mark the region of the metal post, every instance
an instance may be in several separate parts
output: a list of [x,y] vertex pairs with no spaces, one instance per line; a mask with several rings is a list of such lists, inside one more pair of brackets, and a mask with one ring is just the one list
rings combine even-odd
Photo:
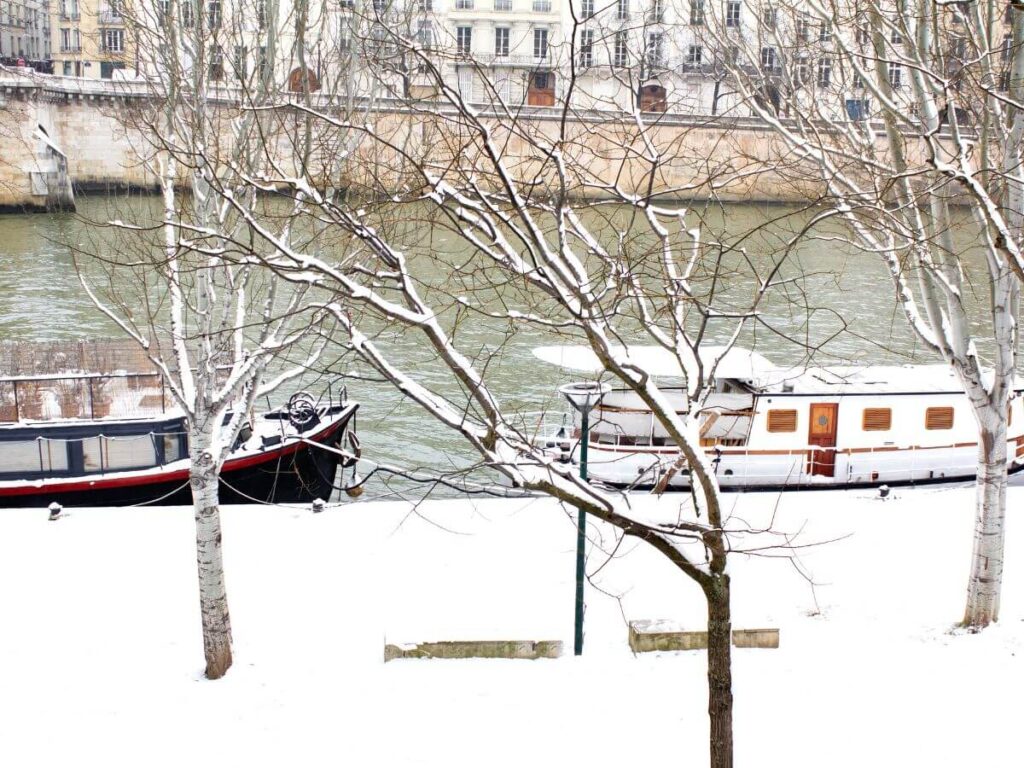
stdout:
[[[584,567],[586,516],[585,512],[581,507],[578,511],[575,598],[575,622],[574,655],[581,656],[583,647],[584,587],[585,571]],[[589,437],[589,408],[583,408],[582,413],[581,446],[580,457],[580,479],[587,481],[587,453]]]

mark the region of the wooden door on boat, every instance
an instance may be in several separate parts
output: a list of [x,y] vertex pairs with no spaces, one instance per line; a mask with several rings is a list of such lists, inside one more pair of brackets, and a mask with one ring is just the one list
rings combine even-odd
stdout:
[[[838,403],[816,403],[810,405],[810,420],[808,440],[808,444],[833,449],[836,444]],[[833,477],[835,473],[835,450],[811,450],[808,467],[809,474]]]

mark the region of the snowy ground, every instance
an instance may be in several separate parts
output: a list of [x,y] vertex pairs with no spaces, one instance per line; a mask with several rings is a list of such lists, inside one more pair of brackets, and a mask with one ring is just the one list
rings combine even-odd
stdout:
[[[0,766],[549,766],[701,765],[706,763],[705,661],[702,652],[631,655],[624,619],[669,618],[700,629],[704,615],[699,592],[653,551],[628,542],[595,580],[618,600],[588,586],[586,655],[541,661],[383,661],[384,641],[490,638],[563,639],[571,654],[574,527],[570,518],[548,501],[503,502],[439,501],[411,511],[396,503],[351,504],[315,516],[306,509],[228,508],[224,522],[229,594],[236,640],[236,665],[222,682],[203,680],[189,509],[78,510],[51,524],[42,510],[0,510],[0,692]],[[1019,705],[1024,679],[1024,537],[1017,524],[1024,488],[1011,489],[1007,568],[1000,625],[976,636],[949,634],[962,609],[970,547],[972,489],[897,490],[897,500],[881,502],[865,491],[731,496],[737,518],[763,525],[778,503],[775,529],[802,532],[803,543],[849,537],[800,552],[801,563],[817,583],[814,593],[789,560],[736,556],[733,561],[735,627],[780,627],[781,649],[734,652],[737,766],[810,766],[1019,764]],[[605,559],[596,551],[588,561],[591,572]],[[680,499],[661,501],[668,512]]]

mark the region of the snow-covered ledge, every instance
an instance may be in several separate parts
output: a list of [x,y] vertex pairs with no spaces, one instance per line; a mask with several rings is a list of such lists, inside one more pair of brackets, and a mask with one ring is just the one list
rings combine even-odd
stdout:
[[[685,630],[676,622],[664,620],[638,620],[629,622],[629,646],[634,653],[658,651],[698,650],[707,648],[707,632],[702,630],[698,631]],[[756,629],[735,629],[732,634],[733,646],[740,648],[779,648],[779,628],[758,628]]]

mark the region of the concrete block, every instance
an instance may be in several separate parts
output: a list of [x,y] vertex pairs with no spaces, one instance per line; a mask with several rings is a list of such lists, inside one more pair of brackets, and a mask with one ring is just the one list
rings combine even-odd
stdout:
[[779,636],[780,630],[777,628],[761,628],[759,629],[739,629],[733,630],[733,643],[736,648],[779,648]]
[[[634,653],[658,651],[682,651],[707,649],[708,636],[706,631],[685,630],[675,622],[663,620],[638,620],[629,622],[629,646]],[[779,648],[779,628],[760,628],[758,629],[734,629],[732,635],[733,645],[738,648]]]
[[557,658],[562,654],[563,642],[554,640],[542,641],[520,640],[479,640],[477,641],[446,641],[398,644],[385,644],[384,661],[388,662],[397,659],[422,658],[453,659],[476,658],[500,658],[533,660],[543,658]]

